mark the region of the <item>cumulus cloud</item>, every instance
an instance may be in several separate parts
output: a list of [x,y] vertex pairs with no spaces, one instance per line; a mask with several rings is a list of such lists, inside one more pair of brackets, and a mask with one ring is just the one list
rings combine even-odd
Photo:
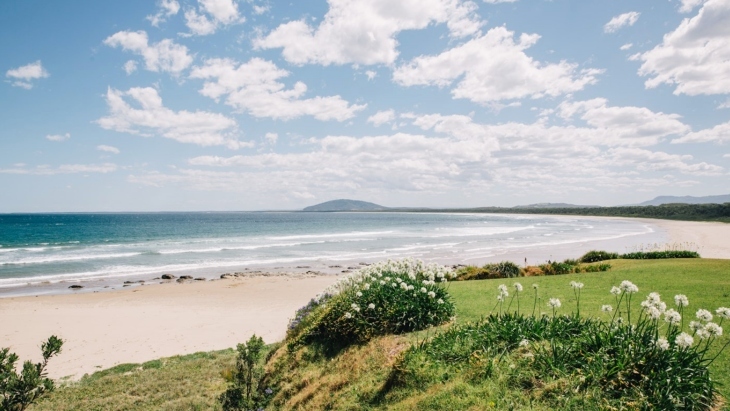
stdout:
[[591,100],[561,103],[558,108],[559,114],[563,119],[571,119],[577,116],[605,137],[607,144],[614,145],[623,145],[644,146],[658,144],[664,137],[675,135],[682,135],[690,131],[690,127],[680,121],[681,116],[674,114],[667,114],[660,112],[654,112],[644,107],[624,106],[609,106],[606,99],[599,98]]
[[239,14],[238,5],[235,0],[198,0],[198,10],[190,9],[185,12],[186,25],[194,35],[209,35],[214,33],[220,27],[243,22],[246,20]]
[[671,154],[664,152],[655,152],[638,148],[631,148],[621,147],[608,150],[608,154],[614,158],[614,165],[635,165],[637,170],[644,171],[677,171],[684,174],[716,176],[722,174],[724,170],[722,167],[702,162],[693,164],[689,163],[694,157],[690,155]]
[[634,46],[633,45],[632,43],[628,43],[623,45],[620,47],[620,50],[625,51],[630,49]]
[[123,68],[127,75],[129,75],[133,73],[137,70],[137,62],[133,60],[129,60],[124,64]]
[[52,167],[47,165],[42,165],[31,168],[21,164],[16,165],[12,168],[4,169],[0,168],[0,174],[34,175],[49,175],[66,174],[89,173],[101,173],[103,174],[113,172],[117,170],[117,165],[112,163],[103,163],[101,164],[67,164],[56,167]]
[[119,154],[120,152],[121,151],[117,148],[112,146],[106,145],[98,145],[97,148],[97,150],[114,154]]
[[460,79],[452,91],[452,96],[457,99],[463,98],[482,104],[508,99],[517,99],[526,97],[537,98],[545,96],[556,96],[581,90],[587,85],[594,84],[601,70],[591,69],[578,70],[576,65],[563,61],[553,64],[545,64],[536,61],[523,52],[537,42],[540,36],[535,34],[522,34],[516,41],[513,32],[503,27],[495,27],[483,35],[435,56],[421,56],[395,70],[392,76],[395,82],[404,86],[425,85],[445,87]]
[[681,0],[679,11],[683,13],[688,13],[694,10],[696,7],[701,5],[707,1],[708,0]]
[[328,0],[329,9],[320,25],[312,28],[304,19],[282,24],[267,35],[254,41],[254,47],[262,49],[282,48],[282,55],[288,62],[296,64],[392,64],[398,56],[398,47],[397,34],[403,31],[423,29],[434,23],[439,24],[446,24],[452,37],[462,37],[472,35],[478,32],[483,24],[476,13],[477,7],[473,2],[461,0],[402,0],[395,2],[388,0]]
[[246,63],[240,64],[230,59],[211,59],[206,61],[204,65],[193,69],[189,77],[206,80],[200,93],[217,101],[225,97],[225,103],[239,110],[247,112],[253,116],[287,120],[304,116],[312,116],[321,121],[330,120],[344,121],[355,116],[355,113],[365,108],[365,105],[353,105],[338,96],[303,98],[307,90],[306,84],[297,81],[291,89],[287,89],[279,80],[290,75],[288,71],[279,68],[272,62],[259,58],[254,58]]
[[71,138],[70,133],[66,133],[64,134],[50,135],[46,135],[46,139],[50,141],[57,142],[62,142],[67,140]]
[[[109,37],[104,40],[104,44],[111,47],[120,47],[124,50],[142,56],[145,62],[145,68],[150,71],[157,72],[167,72],[177,75],[191,65],[193,61],[193,57],[188,54],[188,48],[182,45],[177,44],[168,38],[156,43],[149,44],[148,36],[145,31],[120,31]],[[128,69],[125,64],[125,71]]]
[[697,15],[691,18],[685,18],[675,30],[665,35],[661,44],[646,52],[636,55],[632,57],[643,62],[639,70],[639,75],[651,77],[644,83],[647,88],[654,88],[664,83],[674,87],[674,94],[700,95],[723,94],[730,93],[730,27],[727,23],[730,19],[730,2],[723,0],[709,0],[702,6]]
[[19,87],[27,89],[32,89],[33,85],[33,81],[41,78],[45,78],[49,77],[49,73],[43,68],[40,60],[23,66],[8,70],[6,73],[7,78],[11,79],[13,86]]
[[177,14],[180,9],[180,5],[178,1],[174,0],[162,0],[159,4],[159,9],[156,14],[147,16],[147,18],[150,22],[152,26],[158,27],[162,23],[166,21],[169,17]]
[[[203,111],[192,112],[183,110],[176,112],[164,106],[156,89],[148,88],[132,88],[125,92],[109,88],[106,95],[106,100],[109,110],[109,115],[95,122],[104,129],[150,137],[157,135],[180,142],[205,146],[211,146],[224,145],[234,150],[248,144],[237,141],[235,137],[237,126],[236,121],[221,114]],[[125,98],[133,100],[138,109],[128,103]]]
[[676,144],[679,143],[699,143],[710,142],[721,143],[730,142],[730,122],[726,122],[711,128],[689,133],[679,138],[673,140],[672,143]]
[[633,12],[629,12],[621,14],[612,18],[609,22],[604,25],[604,33],[613,33],[624,27],[629,26],[633,26],[638,20],[640,16],[639,12],[631,11]]
[[271,145],[275,145],[277,143],[278,139],[278,134],[276,133],[268,132],[270,133],[266,133],[264,137],[267,143]]
[[368,118],[367,122],[371,123],[375,126],[378,127],[384,124],[393,122],[396,118],[394,109],[389,109],[391,110],[379,111],[373,115]]
[[516,0],[482,0],[486,3],[494,4],[503,3],[512,3],[518,1]]

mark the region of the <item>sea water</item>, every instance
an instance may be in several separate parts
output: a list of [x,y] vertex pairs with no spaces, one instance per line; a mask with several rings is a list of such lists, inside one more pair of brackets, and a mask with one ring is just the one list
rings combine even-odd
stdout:
[[38,293],[39,289],[59,291],[70,283],[89,284],[108,284],[128,279],[149,278],[165,273],[213,278],[223,273],[248,269],[279,269],[310,267],[342,267],[363,262],[410,257],[447,264],[456,263],[470,264],[509,259],[522,264],[525,257],[533,264],[549,258],[562,258],[561,252],[575,258],[587,249],[603,247],[623,252],[627,245],[663,241],[655,226],[639,220],[557,216],[387,212],[365,213],[247,212],[199,213],[0,214],[0,296]]

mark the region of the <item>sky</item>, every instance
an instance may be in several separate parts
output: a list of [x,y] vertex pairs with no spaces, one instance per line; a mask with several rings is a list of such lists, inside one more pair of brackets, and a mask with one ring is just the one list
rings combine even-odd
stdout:
[[730,193],[730,0],[318,0],[296,1],[258,0],[80,0],[70,1],[12,0],[0,2],[0,201],[0,212],[292,210],[341,197],[369,201],[388,206],[460,207],[507,206],[552,202],[608,206],[639,203],[659,195],[713,195]]

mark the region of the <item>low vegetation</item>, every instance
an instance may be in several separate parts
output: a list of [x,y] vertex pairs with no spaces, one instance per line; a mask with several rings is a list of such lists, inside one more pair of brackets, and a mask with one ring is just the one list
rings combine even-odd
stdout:
[[[284,344],[266,347],[261,354],[263,373],[256,389],[265,397],[265,409],[333,410],[554,409],[722,409],[722,396],[730,395],[730,356],[724,348],[730,340],[722,331],[730,303],[730,261],[697,259],[613,260],[610,272],[459,282],[437,283],[453,304],[455,316],[448,323],[401,334],[374,334],[365,342],[356,339],[334,352],[312,339],[289,345],[329,304],[313,304],[293,319],[291,328],[306,327],[290,333]],[[240,354],[230,350],[220,353],[201,353],[195,358],[159,359],[155,368],[130,364],[126,369],[101,372],[53,392],[30,409],[86,409],[111,410],[134,409],[221,409],[220,395],[235,385],[231,378]],[[178,387],[189,382],[187,398]],[[529,281],[523,289],[519,281]]]
[[25,360],[19,374],[16,370],[16,364],[19,358],[15,353],[11,353],[8,348],[0,349],[0,411],[22,411],[26,409],[33,403],[47,393],[54,390],[54,382],[46,376],[46,368],[51,357],[60,353],[63,343],[57,336],[52,336],[41,345],[42,359],[41,363],[34,363]]

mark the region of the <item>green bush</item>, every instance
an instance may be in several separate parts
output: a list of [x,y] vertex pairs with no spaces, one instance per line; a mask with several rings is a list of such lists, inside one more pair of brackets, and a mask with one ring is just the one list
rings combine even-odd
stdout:
[[603,261],[608,260],[617,259],[620,257],[618,253],[611,253],[604,251],[593,250],[584,254],[579,260],[582,263],[591,263]]
[[229,382],[229,388],[219,397],[219,401],[224,411],[237,411],[261,409],[265,402],[266,394],[260,384],[263,375],[263,370],[260,364],[261,359],[265,345],[262,339],[254,334],[246,343],[237,345],[237,350],[238,354],[234,371],[223,374]]
[[581,272],[591,273],[608,271],[611,267],[611,265],[606,263],[601,263],[603,264],[589,265],[588,265],[580,267]]
[[15,353],[10,353],[8,348],[0,349],[0,411],[22,411],[46,393],[54,389],[53,381],[47,377],[45,369],[50,358],[60,353],[64,341],[52,335],[41,347],[42,353],[42,362],[35,364],[29,361],[24,362],[20,373],[16,372],[15,367],[18,357]]
[[489,263],[481,267],[471,266],[460,267],[456,273],[455,278],[461,281],[500,278],[513,278],[521,276],[521,270],[519,266],[512,262],[508,261],[503,261],[498,263]]
[[453,273],[442,266],[433,264],[425,265],[420,261],[407,259],[399,261],[388,261],[371,265],[342,280],[326,292],[331,296],[323,302],[318,302],[308,315],[298,321],[288,334],[288,347],[293,349],[303,344],[314,343],[331,350],[338,350],[354,343],[364,343],[378,335],[397,334],[420,330],[446,322],[454,315],[454,307],[444,285]]
[[682,258],[700,258],[699,253],[693,251],[677,250],[668,250],[664,251],[635,252],[633,252],[624,254],[620,256],[620,258],[627,259],[659,259]]

